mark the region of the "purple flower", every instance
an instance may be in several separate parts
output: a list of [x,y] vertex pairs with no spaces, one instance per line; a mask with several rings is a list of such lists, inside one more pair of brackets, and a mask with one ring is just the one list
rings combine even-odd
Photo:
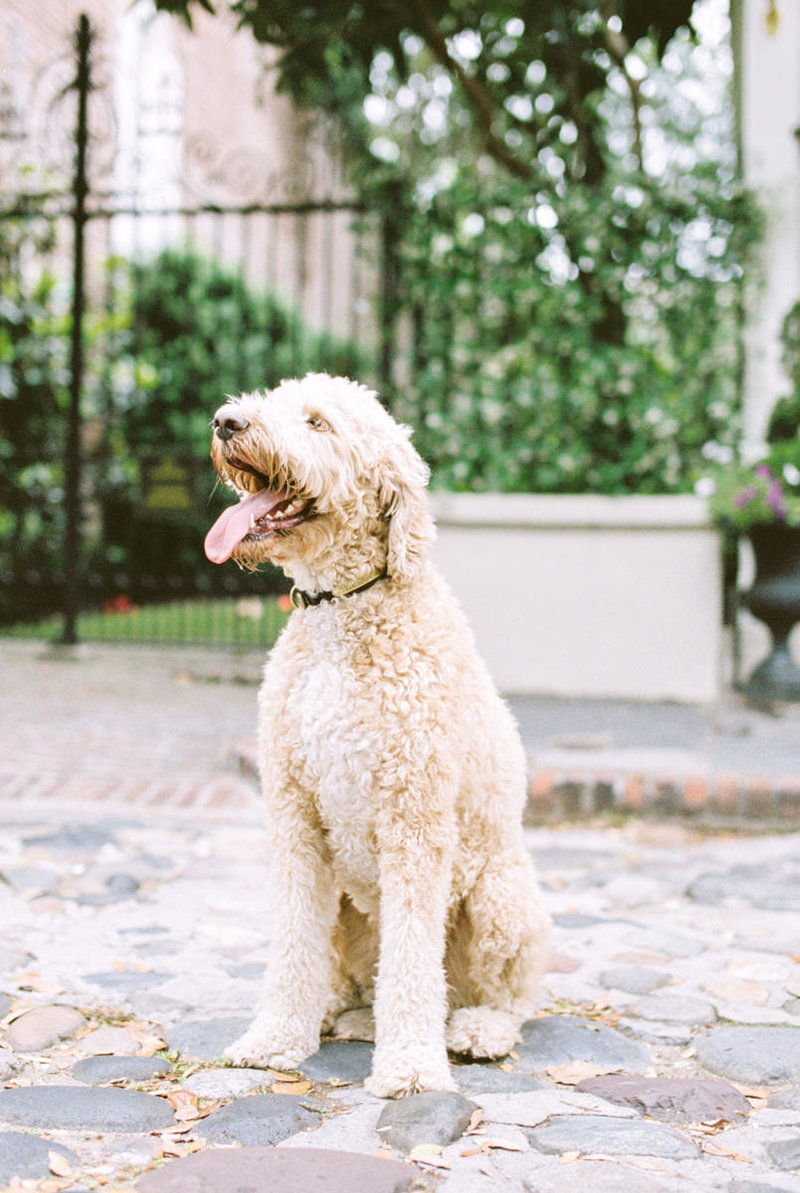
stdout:
[[787,515],[787,509],[782,487],[779,481],[774,481],[770,485],[766,496],[766,500],[768,505],[779,519],[784,519]]
[[771,479],[773,475],[771,468],[765,464],[761,464],[755,467],[755,473],[756,475],[765,479]]
[[750,485],[733,495],[733,504],[738,509],[742,509],[748,505],[758,496],[757,490],[754,485]]

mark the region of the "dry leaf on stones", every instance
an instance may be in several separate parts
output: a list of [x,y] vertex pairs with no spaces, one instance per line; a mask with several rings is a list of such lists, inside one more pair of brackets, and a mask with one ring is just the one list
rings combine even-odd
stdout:
[[148,1033],[136,1033],[136,1037],[139,1044],[139,1056],[146,1057],[150,1057],[154,1056],[156,1052],[163,1051],[166,1047],[166,1042],[160,1035]]
[[460,1154],[463,1157],[473,1156],[479,1154],[489,1154],[493,1149],[520,1152],[526,1150],[524,1145],[512,1141],[500,1139],[484,1138],[477,1143],[477,1146],[463,1150]]
[[587,1079],[619,1071],[619,1066],[598,1065],[589,1061],[576,1060],[560,1065],[547,1066],[546,1073],[554,1080],[560,1084],[567,1085],[575,1085]]
[[702,1139],[698,1141],[703,1151],[708,1154],[727,1158],[744,1163],[753,1163],[752,1159],[727,1147],[715,1140]]
[[429,1143],[421,1143],[412,1148],[407,1157],[414,1162],[422,1163],[440,1169],[451,1169],[451,1164],[442,1158],[443,1149],[442,1145]]
[[283,1082],[275,1082],[270,1085],[270,1091],[275,1094],[300,1095],[307,1093],[312,1087],[312,1083],[306,1079],[301,1081]]
[[166,1093],[165,1097],[175,1113],[176,1119],[180,1122],[184,1122],[202,1117],[198,1097],[189,1091],[179,1088]]
[[72,1175],[72,1167],[68,1159],[60,1153],[53,1151],[49,1151],[48,1156],[48,1166],[50,1171],[54,1176],[61,1177],[66,1177]]
[[484,1112],[482,1107],[476,1107],[473,1111],[468,1125],[465,1132],[467,1135],[483,1129]]

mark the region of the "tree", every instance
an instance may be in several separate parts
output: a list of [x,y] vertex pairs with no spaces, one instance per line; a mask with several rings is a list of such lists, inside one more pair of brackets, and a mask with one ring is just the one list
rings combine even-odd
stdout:
[[[322,0],[298,5],[295,0],[234,0],[230,8],[259,41],[283,51],[277,65],[279,84],[298,103],[333,113],[346,128],[363,170],[369,133],[361,114],[362,99],[371,93],[375,61],[387,56],[401,80],[413,75],[421,47],[458,91],[476,150],[486,152],[507,174],[534,187],[550,189],[554,180],[547,167],[548,154],[564,127],[570,127],[571,151],[565,159],[568,181],[592,188],[602,185],[606,175],[607,127],[598,110],[613,71],[622,74],[630,95],[632,153],[642,166],[641,81],[628,62],[632,45],[647,33],[661,52],[675,31],[688,23],[694,0],[503,0],[490,6],[470,0],[417,0],[372,4],[351,0]],[[603,342],[622,343],[625,317],[617,300],[598,288],[596,273],[578,266],[580,286],[599,308],[594,320],[594,335]],[[157,0],[157,7],[181,14],[190,25],[193,3],[214,12],[213,0]],[[383,183],[390,182],[391,205],[417,180],[406,176],[399,188],[399,172],[384,171]],[[563,229],[574,261],[581,261],[571,227]]]
[[[290,0],[235,0],[231,8],[260,41],[279,47],[278,84],[297,101],[337,117],[359,189],[382,209],[394,266],[384,300],[412,327],[403,384],[387,394],[398,414],[413,421],[436,482],[456,487],[558,491],[661,492],[689,488],[707,444],[735,439],[738,396],[740,280],[758,220],[738,180],[725,40],[711,53],[687,23],[708,6],[688,0],[501,0],[487,5],[465,0],[423,0],[373,5],[338,0],[297,5]],[[162,6],[191,18],[191,0],[156,0]]]

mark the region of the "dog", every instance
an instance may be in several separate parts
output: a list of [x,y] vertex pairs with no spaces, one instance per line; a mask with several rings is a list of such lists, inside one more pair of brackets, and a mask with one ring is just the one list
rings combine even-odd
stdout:
[[373,1003],[376,1048],[366,1090],[382,1098],[455,1088],[446,1052],[483,1059],[509,1053],[532,1009],[546,957],[549,923],[520,827],[526,792],[525,758],[515,724],[478,654],[465,617],[428,557],[435,533],[427,496],[428,469],[410,441],[410,429],[395,422],[373,392],[349,379],[313,374],[228,400],[214,415],[211,455],[218,475],[240,497],[210,529],[204,546],[209,560],[252,568],[269,559],[291,577],[293,612],[269,656],[259,697],[258,758],[269,828],[273,929],[263,997],[255,1021],[226,1054],[235,1064],[285,1070],[301,1066],[342,1011]]

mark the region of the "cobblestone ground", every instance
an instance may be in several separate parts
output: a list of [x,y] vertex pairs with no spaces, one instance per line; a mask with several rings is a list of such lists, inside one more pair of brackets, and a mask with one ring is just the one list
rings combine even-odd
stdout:
[[277,1191],[342,1193],[434,1189],[450,1193],[676,1193],[687,1190],[753,1193],[800,1190],[800,835],[701,835],[673,824],[637,821],[532,830],[527,835],[556,925],[540,1011],[506,1062],[453,1065],[460,1092],[382,1103],[362,1089],[371,1059],[371,1020],[367,1009],[340,1018],[335,1035],[294,1075],[230,1069],[219,1058],[252,1015],[265,962],[270,918],[261,882],[268,845],[252,784],[236,771],[237,743],[252,734],[254,701],[255,660],[91,650],[80,662],[44,663],[40,648],[5,644],[0,765],[0,1189],[157,1193]]
[[540,1017],[529,1022],[513,1055],[505,1063],[453,1065],[461,1095],[428,1095],[385,1104],[363,1091],[371,1053],[369,1012],[348,1013],[317,1055],[292,1076],[223,1067],[220,1054],[247,1021],[257,997],[270,923],[261,881],[267,843],[254,813],[186,813],[121,805],[102,811],[55,803],[46,821],[15,800],[0,803],[0,1011],[0,1188],[55,1190],[311,1190],[323,1170],[327,1190],[437,1188],[449,1193],[716,1190],[750,1193],[800,1189],[800,878],[796,836],[700,837],[673,827],[629,822],[621,827],[534,831],[528,835],[556,922]]

